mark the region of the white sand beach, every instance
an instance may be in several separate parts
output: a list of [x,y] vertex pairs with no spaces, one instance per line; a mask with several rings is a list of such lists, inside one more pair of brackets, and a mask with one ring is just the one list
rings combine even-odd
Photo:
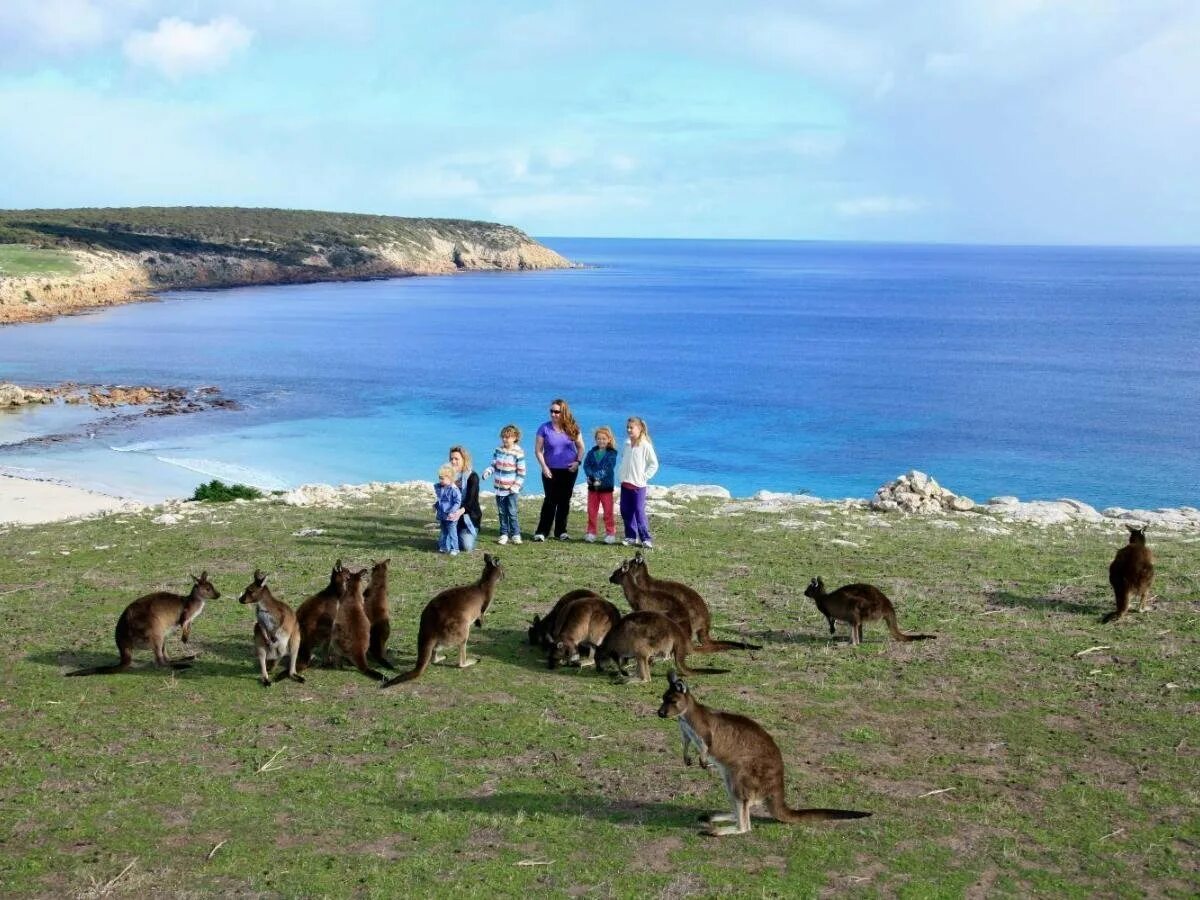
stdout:
[[144,505],[135,501],[103,494],[50,481],[28,479],[0,474],[0,525],[42,523],[82,517],[96,514],[140,509]]

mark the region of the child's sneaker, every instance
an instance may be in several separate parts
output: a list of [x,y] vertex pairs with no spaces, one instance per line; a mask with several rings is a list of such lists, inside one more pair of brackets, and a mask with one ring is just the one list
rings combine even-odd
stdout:
[[653,549],[653,544],[651,540],[646,540],[641,543],[642,547],[646,549]]
[[511,539],[511,544],[518,545],[522,544],[522,538],[520,534],[514,534]]
[[533,537],[533,542],[545,542],[545,536],[539,533],[535,533]]
[[592,533],[585,533],[584,541],[588,543],[594,543],[596,540],[596,535]]
[[496,542],[500,545],[504,545],[509,542],[509,538],[507,534],[501,534]]
[[450,550],[449,553],[450,556],[455,556],[459,555],[460,550]]
[[634,539],[628,538],[622,540],[622,546],[634,546],[636,542]]
[[607,534],[604,539],[604,543],[608,545],[612,545],[616,543],[616,536],[613,534]]
[[569,534],[565,532],[558,535],[558,539],[561,541],[568,541],[571,539]]

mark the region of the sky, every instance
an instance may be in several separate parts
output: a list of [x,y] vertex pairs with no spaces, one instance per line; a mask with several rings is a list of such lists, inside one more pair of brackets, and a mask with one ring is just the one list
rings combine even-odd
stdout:
[[499,2],[487,0],[0,0],[0,208],[150,205],[240,205],[482,219],[513,224],[534,235],[1096,244],[1200,244],[1200,3],[1195,0],[911,0]]

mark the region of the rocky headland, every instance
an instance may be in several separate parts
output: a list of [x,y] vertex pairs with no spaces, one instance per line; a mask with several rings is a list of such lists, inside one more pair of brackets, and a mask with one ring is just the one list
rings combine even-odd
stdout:
[[0,211],[0,241],[56,250],[70,257],[74,274],[0,275],[0,324],[27,322],[93,308],[147,299],[156,291],[354,280],[486,270],[527,270],[571,267],[571,262],[511,226],[463,220],[420,219],[318,212],[229,208],[135,208],[112,209]]

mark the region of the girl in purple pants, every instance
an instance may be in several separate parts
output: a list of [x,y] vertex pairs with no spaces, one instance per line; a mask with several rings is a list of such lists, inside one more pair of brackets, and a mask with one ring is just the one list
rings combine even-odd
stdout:
[[653,545],[649,529],[645,506],[648,482],[658,470],[658,460],[644,420],[639,417],[630,417],[627,421],[626,430],[628,438],[620,466],[619,479],[621,483],[620,510],[624,524],[625,536],[623,544],[627,546],[636,545],[651,549]]

